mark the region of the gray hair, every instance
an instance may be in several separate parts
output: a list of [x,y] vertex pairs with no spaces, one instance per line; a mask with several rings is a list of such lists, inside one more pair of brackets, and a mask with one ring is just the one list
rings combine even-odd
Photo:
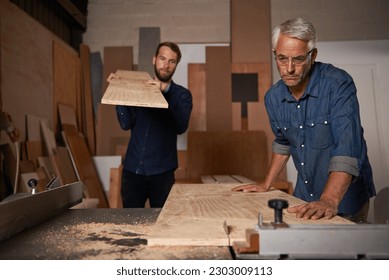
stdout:
[[316,31],[312,23],[301,18],[295,18],[284,22],[273,29],[272,36],[272,45],[274,49],[278,42],[278,40],[281,34],[302,40],[308,43],[308,46],[310,50],[316,47],[317,40]]

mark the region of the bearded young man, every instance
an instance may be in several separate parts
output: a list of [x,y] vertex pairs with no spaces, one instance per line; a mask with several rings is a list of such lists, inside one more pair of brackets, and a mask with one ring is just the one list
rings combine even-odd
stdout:
[[299,175],[293,194],[307,203],[288,208],[288,212],[295,213],[298,218],[309,219],[329,219],[338,214],[355,221],[366,221],[370,199],[375,193],[372,171],[367,154],[367,148],[363,134],[360,118],[357,90],[351,76],[343,70],[328,64],[315,61],[318,53],[316,46],[316,31],[311,23],[300,18],[285,21],[273,30],[272,39],[274,57],[281,79],[266,92],[265,103],[271,127],[275,136],[272,159],[266,178],[261,184],[235,188],[234,191],[257,192],[268,191],[272,184],[286,164],[291,155]]
[[121,193],[124,208],[143,208],[148,198],[151,206],[159,208],[163,206],[175,181],[174,171],[178,168],[177,147],[177,135],[182,134],[187,130],[192,109],[192,96],[189,90],[173,82],[172,77],[181,58],[180,48],[173,42],[164,42],[158,45],[153,61],[155,78],[148,83],[157,85],[168,103],[168,109],[127,106],[116,106],[117,118],[122,129],[131,131],[131,137],[123,163]]

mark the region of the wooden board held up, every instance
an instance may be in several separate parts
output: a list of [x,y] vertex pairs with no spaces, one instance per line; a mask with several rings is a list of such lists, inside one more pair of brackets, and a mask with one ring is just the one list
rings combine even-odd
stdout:
[[168,104],[158,87],[159,86],[147,84],[147,81],[151,79],[151,77],[147,72],[135,71],[117,70],[115,74],[117,78],[112,79],[112,75],[109,76],[107,80],[109,84],[102,98],[101,103],[105,104],[134,106],[160,108],[168,108]]

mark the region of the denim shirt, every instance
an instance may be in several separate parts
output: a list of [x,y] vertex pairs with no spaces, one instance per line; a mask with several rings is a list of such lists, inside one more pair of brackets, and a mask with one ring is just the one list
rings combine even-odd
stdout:
[[344,71],[329,64],[316,62],[311,70],[311,76],[304,95],[298,100],[294,99],[281,79],[265,94],[265,102],[271,127],[275,137],[273,144],[273,152],[285,155],[291,155],[298,172],[298,176],[295,188],[294,195],[307,202],[319,200],[326,184],[330,171],[339,171],[348,173],[353,176],[353,180],[341,202],[338,209],[339,214],[352,215],[356,213],[370,197],[375,196],[375,187],[373,181],[372,171],[367,154],[367,147],[363,135],[363,129],[360,121],[359,106],[356,93],[356,88],[351,76]]
[[141,175],[155,175],[174,170],[178,167],[177,148],[177,135],[185,132],[188,128],[190,116],[192,108],[192,96],[189,90],[171,81],[167,91],[162,94],[168,103],[168,109],[160,108],[154,108],[116,105],[117,118],[122,129],[127,130],[131,129],[131,135],[130,140],[123,163],[123,168],[130,172]]

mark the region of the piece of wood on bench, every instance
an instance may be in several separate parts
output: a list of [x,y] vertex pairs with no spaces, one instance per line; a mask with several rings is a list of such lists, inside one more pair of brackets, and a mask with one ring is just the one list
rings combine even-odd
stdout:
[[256,182],[246,177],[239,175],[202,175],[201,178],[202,183],[211,184],[227,184],[246,183],[256,183]]

